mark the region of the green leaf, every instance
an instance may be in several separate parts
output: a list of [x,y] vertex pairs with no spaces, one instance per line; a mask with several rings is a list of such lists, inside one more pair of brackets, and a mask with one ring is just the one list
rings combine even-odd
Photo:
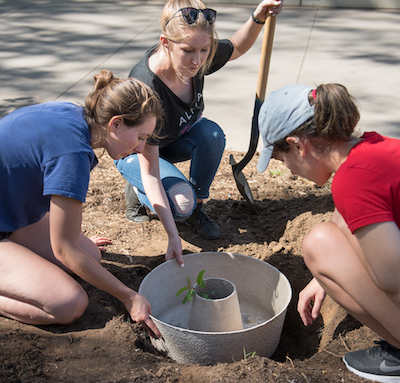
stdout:
[[205,270],[204,270],[200,271],[200,272],[197,277],[197,284],[202,288],[206,287],[204,285],[203,276],[205,272]]
[[178,296],[183,292],[191,288],[189,286],[185,286],[183,287],[177,292],[176,296]]
[[[182,304],[184,304],[188,301],[191,301],[193,296],[195,293],[195,291],[193,289],[189,289],[185,297],[182,302]],[[187,286],[186,291],[188,288]]]
[[[196,292],[193,287],[190,279],[189,276],[186,279],[186,281],[187,285],[183,287],[177,292],[176,296],[179,296],[182,292],[187,291],[187,293],[182,302],[184,305],[187,301],[191,301]],[[197,283],[200,288],[200,289],[204,289],[205,285],[203,278],[203,276],[205,272],[205,270],[201,270],[197,277]],[[202,295],[209,299],[208,295],[203,293],[204,294]]]

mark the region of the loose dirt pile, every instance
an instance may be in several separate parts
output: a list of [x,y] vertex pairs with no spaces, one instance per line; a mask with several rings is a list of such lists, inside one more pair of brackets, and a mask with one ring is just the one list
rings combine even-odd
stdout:
[[[301,257],[301,243],[305,235],[315,223],[328,220],[333,209],[329,187],[320,187],[293,175],[281,164],[272,160],[270,167],[263,175],[255,170],[256,156],[244,170],[255,200],[257,215],[252,214],[237,189],[228,160],[230,152],[225,154],[211,190],[211,198],[205,203],[205,210],[222,228],[223,236],[215,241],[206,241],[196,236],[189,227],[179,224],[185,254],[206,251],[225,251],[247,255],[271,263],[287,276],[293,288],[293,299],[288,310],[279,347],[271,358],[265,358],[257,355],[230,363],[211,366],[181,365],[156,351],[139,325],[130,321],[122,305],[114,298],[80,280],[90,299],[90,304],[83,316],[73,324],[62,326],[30,326],[0,317],[0,382],[86,382],[192,382],[196,383],[225,382],[294,382],[298,383],[349,382],[366,382],[346,370],[341,358],[347,351],[370,347],[377,336],[348,315],[328,298],[324,304],[321,317],[309,328],[304,327],[296,310],[298,293],[312,278]],[[159,220],[153,215],[149,222],[136,225],[125,218],[124,181],[108,156],[104,155],[93,172],[83,216],[83,230],[87,236],[104,236],[114,240],[103,255],[103,266],[126,284],[137,290],[143,278],[155,267],[164,261],[167,237]],[[185,162],[180,167],[185,174],[189,170]],[[244,153],[233,153],[236,160],[240,160]]]

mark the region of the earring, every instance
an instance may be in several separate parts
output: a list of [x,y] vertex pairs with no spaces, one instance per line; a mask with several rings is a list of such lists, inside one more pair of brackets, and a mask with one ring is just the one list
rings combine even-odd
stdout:
[[298,142],[299,144],[299,137],[295,137],[295,140],[294,138],[293,143],[297,144]]

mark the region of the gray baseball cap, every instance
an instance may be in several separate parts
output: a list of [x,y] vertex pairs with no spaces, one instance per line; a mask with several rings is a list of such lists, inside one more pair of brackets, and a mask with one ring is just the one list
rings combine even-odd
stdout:
[[268,166],[274,147],[274,143],[284,138],[312,117],[314,116],[314,106],[310,106],[308,95],[314,88],[300,84],[294,84],[285,86],[272,93],[261,106],[258,119],[259,124],[260,134],[263,140],[264,147],[261,152],[259,160],[257,164],[257,171],[264,172]]

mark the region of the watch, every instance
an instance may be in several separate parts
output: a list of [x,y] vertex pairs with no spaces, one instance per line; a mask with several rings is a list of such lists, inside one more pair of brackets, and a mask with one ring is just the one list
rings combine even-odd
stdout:
[[254,16],[254,11],[252,14],[252,20],[257,24],[264,25],[265,23],[265,21],[262,21],[258,19]]

